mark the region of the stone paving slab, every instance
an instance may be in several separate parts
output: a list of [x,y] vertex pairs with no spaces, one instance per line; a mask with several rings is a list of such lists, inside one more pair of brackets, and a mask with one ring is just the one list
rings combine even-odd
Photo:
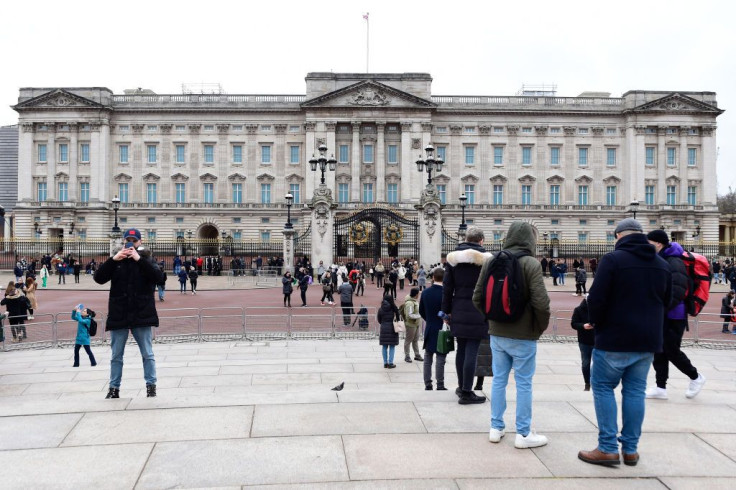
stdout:
[[689,490],[701,488],[706,488],[709,490],[732,490],[736,485],[736,478],[715,478],[709,477],[701,478],[679,477],[664,477],[660,480],[671,490]]
[[520,489],[529,490],[589,490],[593,488],[597,490],[628,489],[639,490],[662,490],[667,488],[662,482],[655,478],[622,478],[618,479],[602,478],[587,478],[583,479],[567,478],[563,479],[545,478],[532,479],[528,478],[519,478],[515,479],[480,479],[468,480],[460,479],[456,481],[459,489],[464,490],[485,490],[489,488],[504,490],[516,490]]
[[286,406],[276,405],[263,405],[256,407],[251,435],[255,437],[282,436],[362,434],[399,433],[425,433],[426,430],[413,404],[409,403],[360,403],[356,404],[340,403],[327,404],[291,405]]
[[241,438],[249,437],[253,413],[253,406],[243,407],[215,407],[161,410],[136,410],[102,413],[89,413],[84,416],[63,441],[62,446],[77,446],[103,444],[122,444],[148,442]]
[[0,426],[0,450],[43,448],[48,447],[57,447],[84,415],[76,414],[39,415],[10,417],[4,417]]
[[[413,479],[411,480],[389,480],[367,481],[333,482],[313,483],[309,485],[309,489],[320,490],[373,490],[377,489],[386,490],[435,490],[458,489],[458,485],[454,480],[448,479],[438,479],[434,480],[422,479]],[[287,485],[249,486],[248,490],[294,490],[303,489],[305,486],[298,484]]]
[[153,448],[153,444],[97,446],[9,451],[3,453],[2,484],[4,488],[26,488],[55,490],[60,489],[76,490],[82,488],[127,489],[133,488]]
[[320,437],[291,437],[244,439],[224,441],[198,441],[161,443],[156,445],[135,488],[148,489],[183,487],[218,487],[232,485],[257,485],[289,483],[309,484],[313,482],[334,481],[346,481],[350,479],[343,451],[343,445],[339,436]]

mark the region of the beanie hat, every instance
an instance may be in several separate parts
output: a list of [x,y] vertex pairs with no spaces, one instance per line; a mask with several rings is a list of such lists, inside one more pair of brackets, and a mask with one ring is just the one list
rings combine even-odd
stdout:
[[667,233],[663,230],[659,229],[655,229],[647,234],[647,240],[655,242],[662,244],[665,248],[668,247],[670,242]]
[[615,235],[624,231],[632,231],[643,232],[643,229],[640,223],[636,220],[632,218],[625,218],[619,222],[615,229]]

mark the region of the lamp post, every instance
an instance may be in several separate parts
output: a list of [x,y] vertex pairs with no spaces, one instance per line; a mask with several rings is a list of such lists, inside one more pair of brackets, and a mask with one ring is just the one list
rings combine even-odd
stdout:
[[[187,230],[186,232],[188,239],[188,243],[190,255],[193,250],[192,249],[191,242],[193,234],[193,231],[191,230]],[[186,258],[186,253],[185,256]]]
[[544,254],[549,256],[547,243],[548,238],[548,234],[547,232],[543,232],[544,246],[544,250],[545,250]]
[[320,185],[325,186],[325,172],[328,167],[330,171],[335,171],[337,162],[333,154],[329,159],[326,157],[327,145],[321,144],[318,148],[320,156],[318,158],[313,154],[309,162],[312,171],[316,172],[318,167],[321,172],[321,178]]
[[638,210],[640,204],[638,200],[635,200],[630,203],[630,209],[633,214],[633,218],[636,219],[637,210]]
[[112,228],[112,232],[115,233],[120,233],[120,229],[118,225],[118,211],[120,206],[120,202],[121,202],[117,195],[112,199],[112,203],[114,212],[114,225]]
[[426,158],[422,160],[422,154],[416,162],[418,171],[422,173],[426,167],[428,175],[428,185],[432,185],[432,172],[434,171],[441,172],[444,161],[440,158],[434,158],[434,147],[430,144],[425,147]]
[[69,235],[73,235],[75,226],[75,224],[73,220],[70,220],[68,223],[69,229],[70,227]]
[[467,201],[467,197],[465,193],[462,193],[459,198],[461,210],[461,223],[459,227],[458,233],[459,237],[464,239],[467,231],[467,225],[465,221],[465,210]]
[[[293,204],[294,198],[294,197],[290,192],[285,195],[285,200],[287,208],[287,221],[284,227],[285,229],[289,230],[293,229],[293,226],[290,219],[290,209]],[[323,174],[324,176],[324,172],[323,170]]]

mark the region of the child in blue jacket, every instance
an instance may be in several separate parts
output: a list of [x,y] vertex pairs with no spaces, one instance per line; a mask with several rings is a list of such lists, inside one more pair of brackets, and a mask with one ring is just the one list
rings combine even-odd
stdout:
[[75,338],[74,361],[73,367],[79,367],[79,356],[80,348],[83,346],[89,357],[92,366],[96,366],[97,364],[94,356],[90,348],[90,335],[89,331],[91,320],[95,315],[95,311],[83,307],[83,305],[79,305],[71,312],[71,319],[78,321],[76,340]]

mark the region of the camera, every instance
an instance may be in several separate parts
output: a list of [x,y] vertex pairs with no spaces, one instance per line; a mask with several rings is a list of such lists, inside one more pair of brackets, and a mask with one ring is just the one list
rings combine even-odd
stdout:
[[127,243],[126,241],[124,248],[134,248],[135,246],[135,244],[133,242],[129,241]]

